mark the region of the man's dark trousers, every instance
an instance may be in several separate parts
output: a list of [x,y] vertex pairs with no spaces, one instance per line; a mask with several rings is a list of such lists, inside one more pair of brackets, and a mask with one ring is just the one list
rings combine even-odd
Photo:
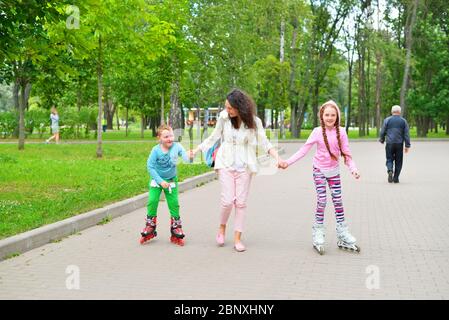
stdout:
[[387,143],[386,146],[386,156],[387,160],[386,162],[387,170],[390,171],[394,172],[394,181],[398,180],[402,168],[403,158],[403,147],[404,149],[403,143]]

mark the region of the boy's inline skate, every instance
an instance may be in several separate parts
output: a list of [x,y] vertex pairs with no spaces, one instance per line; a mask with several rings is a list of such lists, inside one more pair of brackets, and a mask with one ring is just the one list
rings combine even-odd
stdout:
[[325,233],[325,229],[324,224],[319,224],[315,223],[313,226],[312,230],[313,244],[314,249],[321,255],[325,254],[324,253]]
[[182,223],[180,218],[176,219],[175,218],[171,218],[170,222],[171,226],[170,230],[171,232],[171,236],[170,241],[175,244],[182,246],[184,246],[185,242],[184,241],[185,234],[183,232],[182,227]]
[[146,218],[146,225],[144,229],[142,230],[141,235],[140,243],[143,244],[148,241],[157,236],[156,226],[157,224],[157,217]]
[[349,233],[347,224],[344,222],[339,222],[341,223],[337,223],[336,227],[337,237],[337,244],[340,249],[347,250],[355,252],[360,253],[360,249],[361,248],[356,245],[356,238]]

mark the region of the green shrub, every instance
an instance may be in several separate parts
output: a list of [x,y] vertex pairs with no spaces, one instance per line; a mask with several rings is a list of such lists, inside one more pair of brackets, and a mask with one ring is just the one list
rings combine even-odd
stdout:
[[0,134],[2,138],[6,138],[11,136],[13,133],[17,125],[17,121],[16,114],[13,112],[0,112]]

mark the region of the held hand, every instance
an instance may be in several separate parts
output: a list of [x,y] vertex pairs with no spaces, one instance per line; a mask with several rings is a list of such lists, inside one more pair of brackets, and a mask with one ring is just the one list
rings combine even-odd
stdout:
[[283,160],[280,160],[278,163],[278,168],[280,168],[285,169],[289,166],[287,162]]
[[189,158],[192,159],[195,157],[195,151],[193,150],[189,150],[187,153]]
[[160,186],[165,189],[169,188],[170,186],[170,184],[164,181],[160,183]]
[[409,149],[411,149],[406,147],[405,146],[404,151],[406,154],[409,153]]
[[360,175],[358,171],[354,171],[353,173],[352,171],[352,175],[353,175],[355,179],[359,179],[360,177]]
[[196,154],[199,150],[199,148],[196,148],[192,150],[189,150],[189,156],[192,160],[194,158]]

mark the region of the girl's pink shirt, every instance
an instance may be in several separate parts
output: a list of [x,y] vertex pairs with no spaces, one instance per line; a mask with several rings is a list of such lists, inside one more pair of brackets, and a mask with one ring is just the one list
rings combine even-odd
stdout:
[[[289,166],[303,158],[314,144],[317,144],[317,149],[313,161],[313,165],[318,168],[324,170],[330,170],[339,166],[339,162],[332,159],[325,145],[321,127],[315,127],[306,142],[301,148],[286,161]],[[348,160],[346,164],[348,167],[351,173],[357,170],[355,163],[352,159],[352,155],[349,146],[348,136],[344,128],[340,127],[340,137],[342,150],[347,156]],[[330,130],[326,128],[326,133],[328,140],[328,142],[331,152],[340,159],[340,149],[339,149],[337,136],[335,127]]]

